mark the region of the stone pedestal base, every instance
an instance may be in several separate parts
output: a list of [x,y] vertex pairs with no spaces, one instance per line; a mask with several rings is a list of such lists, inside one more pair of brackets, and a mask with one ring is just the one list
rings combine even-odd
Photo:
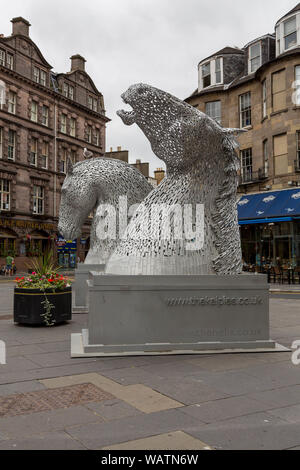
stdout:
[[237,276],[194,275],[190,276],[117,276],[92,273],[89,282],[89,308],[88,329],[79,334],[72,335],[72,357],[156,354],[186,354],[214,352],[268,352],[285,350],[269,338],[269,289],[266,276],[244,274]]
[[100,265],[87,264],[79,263],[75,271],[75,282],[74,286],[75,298],[75,307],[73,307],[73,313],[87,313],[88,309],[88,290],[87,281],[89,278],[89,271],[98,272],[103,272],[105,267],[104,263]]

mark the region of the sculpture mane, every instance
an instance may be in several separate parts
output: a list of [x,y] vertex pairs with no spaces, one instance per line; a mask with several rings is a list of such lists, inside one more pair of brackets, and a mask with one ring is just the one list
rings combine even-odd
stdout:
[[[68,160],[67,173],[62,188],[58,230],[66,240],[78,238],[81,233],[81,228],[89,214],[94,211],[94,216],[92,222],[90,238],[90,249],[85,260],[85,264],[105,264],[108,258],[117,246],[119,236],[115,238],[99,239],[98,233],[99,225],[103,223],[103,218],[97,211],[101,204],[110,204],[118,212],[120,196],[127,196],[128,209],[131,205],[140,203],[153,188],[141,173],[129,164],[119,160],[100,157],[102,158],[93,158],[73,164]],[[118,216],[116,222],[116,235],[119,235]]]
[[[126,125],[137,124],[150,142],[153,152],[166,163],[167,175],[163,182],[146,197],[140,209],[132,219],[126,230],[126,239],[122,239],[107,264],[106,273],[122,274],[237,274],[241,272],[241,248],[236,206],[237,174],[239,163],[235,148],[236,144],[233,137],[234,129],[224,129],[215,121],[190,105],[167,93],[145,84],[138,84],[130,87],[122,96],[124,102],[132,107],[132,111],[117,111]],[[179,240],[175,237],[176,227],[173,228],[170,240],[158,239],[153,236],[153,230],[149,225],[147,215],[152,208],[163,203],[169,206],[169,213],[162,216],[162,226],[166,221],[164,217],[174,219],[171,206],[175,204],[183,208],[187,204],[192,205],[195,213],[197,205],[204,205],[205,214],[203,231],[204,243],[201,249],[187,250],[186,239]],[[155,217],[161,217],[158,212],[154,213]]]

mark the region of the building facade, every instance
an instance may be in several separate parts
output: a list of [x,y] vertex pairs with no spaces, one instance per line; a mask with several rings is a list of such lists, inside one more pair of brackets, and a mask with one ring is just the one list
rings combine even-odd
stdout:
[[[238,135],[240,159],[241,165],[239,191],[241,198],[238,204],[244,259],[246,264],[259,264],[263,262],[300,266],[300,230],[299,226],[300,210],[296,203],[300,193],[300,3],[276,22],[274,33],[265,35],[250,42],[241,49],[227,47],[200,62],[198,68],[198,88],[186,101],[217,120],[223,127],[242,128],[248,131]],[[247,209],[252,206],[252,212]]]
[[0,207],[0,264],[4,264],[8,253],[13,254],[18,269],[23,269],[31,256],[37,255],[50,247],[59,247],[60,259],[67,266],[73,252],[72,263],[78,255],[83,258],[88,245],[89,220],[83,228],[82,244],[73,242],[72,249],[64,248],[62,240],[57,244],[57,227],[61,187],[65,177],[67,159],[77,162],[83,159],[83,151],[85,147],[97,157],[103,156],[105,152],[105,126],[109,120],[105,115],[103,97],[85,70],[85,59],[79,55],[72,56],[70,72],[54,74],[51,67],[29,35],[30,22],[20,17],[12,20],[12,35],[5,37],[0,35]]

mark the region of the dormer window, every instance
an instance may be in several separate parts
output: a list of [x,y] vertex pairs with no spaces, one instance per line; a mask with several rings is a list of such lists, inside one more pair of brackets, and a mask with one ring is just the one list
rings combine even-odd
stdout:
[[254,73],[261,65],[261,43],[259,42],[249,47],[249,73]]
[[223,83],[223,61],[222,57],[217,57],[205,63],[200,66],[200,89],[202,89],[211,86],[217,85]]
[[285,50],[297,45],[297,31],[296,20],[296,16],[295,16],[284,22],[284,46]]
[[295,47],[300,46],[300,35],[298,32],[300,28],[300,11],[294,15],[282,20],[277,24],[276,29],[276,54],[277,56]]
[[211,85],[211,79],[210,62],[202,66],[202,78],[203,88],[207,87]]

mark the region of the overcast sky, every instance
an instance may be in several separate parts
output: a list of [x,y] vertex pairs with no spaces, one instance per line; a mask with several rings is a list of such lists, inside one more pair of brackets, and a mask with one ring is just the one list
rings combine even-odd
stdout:
[[120,96],[131,84],[142,82],[155,86],[171,93],[182,99],[190,95],[197,87],[197,65],[199,61],[226,46],[242,47],[248,42],[264,34],[273,32],[276,21],[297,4],[297,0],[225,0],[48,0],[11,0],[5,2],[5,7],[1,9],[0,32],[6,36],[11,34],[10,18],[22,16],[31,22],[30,35],[56,73],[70,71],[70,56],[78,52],[87,59],[86,68],[99,90],[103,93],[108,117],[113,120],[107,125],[106,150],[119,146],[129,150],[130,161],[134,162],[137,158],[150,162],[151,171],[164,165],[154,155],[147,140],[136,125],[129,127],[124,125],[116,114],[117,109],[124,107]]

